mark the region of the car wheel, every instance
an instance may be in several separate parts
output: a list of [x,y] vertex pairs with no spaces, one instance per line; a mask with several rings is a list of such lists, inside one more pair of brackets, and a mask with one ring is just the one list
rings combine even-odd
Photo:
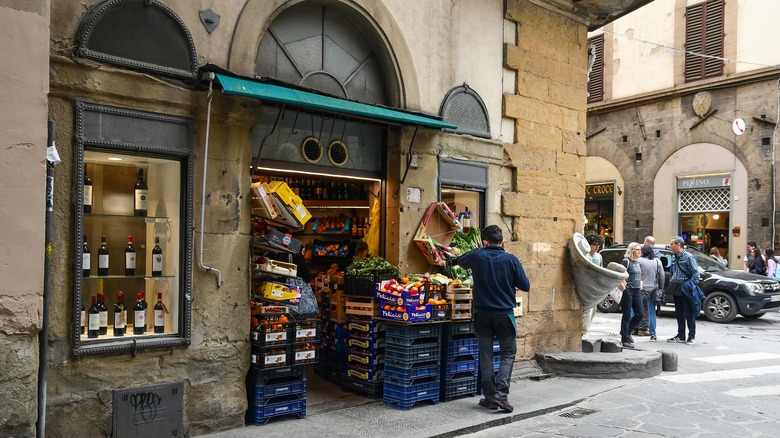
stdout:
[[606,313],[612,313],[617,312],[620,306],[620,302],[616,301],[611,295],[607,295],[607,296],[601,303],[597,305],[597,309],[601,312]]
[[753,320],[758,319],[764,316],[767,313],[757,313],[759,314],[746,315],[742,315],[744,319]]
[[732,321],[737,315],[737,306],[735,301],[731,295],[723,292],[714,292],[707,295],[702,305],[702,308],[707,319],[717,323],[727,323]]

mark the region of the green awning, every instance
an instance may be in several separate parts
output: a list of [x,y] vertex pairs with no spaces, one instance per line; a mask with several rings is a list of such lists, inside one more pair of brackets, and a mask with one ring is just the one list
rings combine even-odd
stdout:
[[308,92],[282,86],[229,76],[216,73],[217,80],[221,83],[224,93],[256,98],[261,100],[309,108],[388,123],[406,125],[417,125],[437,129],[457,129],[457,126],[434,117],[411,113]]

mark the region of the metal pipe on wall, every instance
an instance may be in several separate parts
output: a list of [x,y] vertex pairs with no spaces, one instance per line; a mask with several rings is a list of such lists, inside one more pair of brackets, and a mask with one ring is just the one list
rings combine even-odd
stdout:
[[205,215],[205,207],[208,158],[210,127],[210,117],[213,94],[213,83],[215,76],[213,72],[206,72],[206,78],[209,82],[208,99],[205,138],[204,150],[203,169],[202,198],[201,205],[200,236],[198,262],[200,267],[208,272],[214,271],[217,275],[217,284],[218,288],[222,286],[221,272],[217,269],[203,264],[203,245],[205,230],[204,231]]

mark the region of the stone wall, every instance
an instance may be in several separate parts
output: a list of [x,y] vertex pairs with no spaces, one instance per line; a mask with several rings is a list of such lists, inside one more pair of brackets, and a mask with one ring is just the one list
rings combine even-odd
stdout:
[[566,245],[574,232],[579,230],[583,215],[585,157],[586,63],[586,28],[571,20],[543,9],[526,0],[508,0],[506,6],[506,19],[516,24],[516,43],[505,45],[504,62],[506,68],[516,72],[516,93],[504,95],[503,116],[515,120],[515,143],[506,146],[506,163],[514,169],[513,191],[503,191],[501,212],[513,218],[513,242],[507,245],[507,250],[516,254],[523,263],[531,280],[531,292],[527,294],[525,314],[519,321],[518,358],[529,359],[536,353],[579,350],[581,341],[581,309],[569,271]]
[[44,262],[44,224],[45,216],[47,119],[46,96],[48,89],[49,0],[26,1],[0,0],[0,55],[3,65],[0,69],[0,79],[4,85],[4,95],[0,102],[0,172],[3,182],[0,186],[0,216],[3,224],[0,228],[0,277],[4,280],[0,292],[0,359],[0,432],[1,436],[34,436],[37,416],[37,403],[39,351],[38,334],[42,327]]

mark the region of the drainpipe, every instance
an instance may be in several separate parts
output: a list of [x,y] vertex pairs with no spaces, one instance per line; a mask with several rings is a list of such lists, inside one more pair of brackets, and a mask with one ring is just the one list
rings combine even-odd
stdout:
[[203,250],[205,214],[206,187],[207,175],[210,128],[210,117],[213,94],[213,82],[216,75],[212,72],[206,72],[205,77],[209,82],[207,114],[207,121],[205,135],[204,155],[203,166],[202,200],[201,205],[199,256],[199,266],[207,272],[215,271],[217,275],[217,284],[218,288],[222,286],[221,272],[217,269],[203,264]]
[[39,346],[38,389],[38,418],[36,424],[36,437],[41,438],[45,437],[46,403],[48,352],[48,339],[50,304],[51,289],[50,284],[51,260],[51,221],[53,209],[54,167],[60,160],[56,150],[55,141],[55,122],[50,120],[48,124],[48,131],[46,161],[46,200],[45,223],[45,250],[43,296],[43,305],[42,326],[38,336]]
[[776,149],[778,125],[780,124],[780,79],[778,79],[776,90],[777,101],[776,103],[777,115],[775,119],[775,126],[773,131],[772,146],[771,168],[772,194],[772,248],[774,249],[776,245],[775,243],[776,231],[776,205],[777,201],[776,198],[777,194],[776,167]]

